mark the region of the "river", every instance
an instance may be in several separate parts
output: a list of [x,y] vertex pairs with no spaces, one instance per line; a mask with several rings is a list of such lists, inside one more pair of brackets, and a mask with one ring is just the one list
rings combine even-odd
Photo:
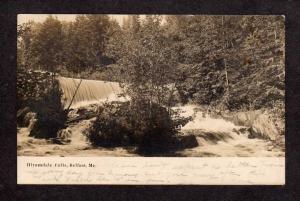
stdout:
[[[269,156],[271,157],[284,156],[284,149],[274,146],[271,141],[260,139],[249,139],[246,134],[239,134],[233,131],[242,128],[232,123],[221,118],[213,118],[199,110],[200,107],[195,105],[184,105],[174,109],[182,109],[181,116],[193,116],[193,120],[180,129],[185,134],[191,133],[195,135],[199,145],[194,148],[177,151],[175,153],[163,155],[162,156],[221,157],[264,157]],[[37,139],[28,136],[29,132],[29,128],[18,128],[17,142],[18,148],[18,155],[27,156],[139,156],[133,152],[133,148],[126,148],[121,147],[111,148],[96,148],[91,146],[86,139],[83,133],[93,120],[93,118],[80,121],[77,123],[69,126],[68,129],[70,131],[69,142],[64,144],[56,144],[49,140],[41,139]],[[67,108],[73,98],[71,108],[78,108],[86,106],[93,103],[97,103],[105,101],[120,100],[127,98],[117,96],[123,91],[117,82],[109,82],[90,80],[83,80],[75,97],[73,95],[80,81],[79,79],[66,78],[62,77],[59,80],[63,94],[63,100]]]

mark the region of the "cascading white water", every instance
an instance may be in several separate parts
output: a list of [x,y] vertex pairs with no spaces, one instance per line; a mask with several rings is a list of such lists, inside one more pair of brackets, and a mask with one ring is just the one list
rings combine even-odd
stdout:
[[117,82],[111,82],[92,80],[83,79],[77,91],[76,90],[81,79],[68,78],[64,77],[60,77],[58,78],[60,85],[63,92],[63,100],[65,107],[68,107],[75,93],[76,92],[75,96],[72,103],[71,108],[75,108],[86,105],[99,102],[109,100],[107,101],[116,100],[122,100],[118,95],[122,93],[122,89]]
[[[275,148],[272,152],[268,151],[270,145],[266,141],[259,139],[248,139],[246,135],[239,135],[233,132],[233,128],[237,130],[240,128],[223,119],[216,119],[202,113],[197,106],[191,105],[185,105],[173,109],[182,109],[182,116],[192,116],[193,120],[181,128],[183,132],[194,134],[200,146],[193,148],[180,151],[178,153],[184,156],[222,156],[226,157],[239,156],[284,156],[284,151]],[[121,148],[111,150],[105,149],[98,149],[93,148],[87,143],[86,138],[83,134],[84,130],[89,126],[90,120],[84,120],[68,127],[69,132],[64,133],[62,137],[69,139],[70,143],[66,145],[60,145],[51,143],[44,139],[36,139],[28,136],[29,130],[25,128],[18,129],[18,155],[37,156],[53,155],[68,156],[74,155],[87,156],[136,156]],[[117,94],[123,92],[117,83],[92,80],[83,80],[75,96],[71,107],[74,108],[102,101],[122,100],[122,98],[118,98]],[[58,78],[63,94],[65,105],[68,106],[81,79],[76,79],[61,77]]]

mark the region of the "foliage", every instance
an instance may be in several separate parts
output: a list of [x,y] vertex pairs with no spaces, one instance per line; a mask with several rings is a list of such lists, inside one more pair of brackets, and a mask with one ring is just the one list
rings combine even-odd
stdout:
[[56,137],[56,134],[59,129],[63,128],[66,120],[66,113],[63,106],[61,101],[62,93],[60,89],[59,84],[57,80],[53,78],[53,74],[45,72],[31,71],[32,70],[26,71],[23,69],[18,69],[17,86],[17,97],[18,102],[17,106],[18,110],[29,106],[30,110],[31,111],[37,114],[36,118],[37,120],[32,129],[30,135],[35,137],[42,138]]
[[140,34],[134,35],[136,37],[131,36],[131,40],[126,43],[126,49],[127,51],[119,62],[120,66],[120,76],[123,82],[127,84],[125,88],[127,93],[131,97],[132,101],[143,99],[150,102],[155,102],[161,105],[169,106],[170,98],[174,92],[174,88],[173,86],[175,79],[175,74],[177,65],[176,60],[177,58],[174,52],[170,49],[171,41],[163,35],[163,32],[160,26],[161,19],[157,16],[148,16],[140,29]]
[[106,104],[98,108],[98,115],[96,119],[93,123],[91,127],[86,131],[87,136],[91,143],[95,146],[113,146],[128,145],[134,142],[132,138],[132,129],[129,124],[129,113],[128,103],[123,103],[121,104]]
[[[138,110],[139,114],[138,115],[136,105],[133,105],[129,102],[116,103],[106,104],[99,108],[99,112],[97,117],[90,128],[85,132],[88,138],[94,146],[112,147],[119,146],[138,145],[138,152],[146,154],[152,154],[152,153],[165,151],[173,148],[177,145],[173,144],[176,142],[174,137],[178,132],[178,128],[186,124],[191,118],[187,118],[179,117],[178,112],[172,110],[172,116],[165,108],[155,104],[151,107],[153,116],[147,115],[151,112],[144,110]],[[148,103],[140,103],[144,105]],[[145,108],[151,108],[146,106]]]
[[139,151],[146,152],[162,151],[164,148],[168,148],[173,141],[173,137],[177,132],[174,127],[175,122],[171,117],[173,112],[170,108],[173,103],[173,99],[177,80],[177,56],[176,52],[172,50],[172,42],[164,33],[161,23],[161,16],[146,16],[145,20],[140,25],[137,17],[132,19],[133,26],[130,26],[127,33],[130,40],[125,46],[127,51],[118,63],[121,65],[121,75],[125,84],[125,92],[130,96],[130,111],[134,122],[135,136],[139,136]]
[[32,41],[31,48],[31,53],[34,58],[35,56],[35,61],[34,65],[38,66],[45,70],[52,72],[56,72],[58,67],[60,66],[62,61],[63,47],[63,40],[62,23],[54,17],[49,16],[37,31]]
[[37,100],[31,105],[32,109],[37,115],[37,120],[30,132],[30,136],[38,138],[53,138],[57,137],[57,133],[59,129],[65,128],[65,123],[67,119],[67,114],[63,106],[61,101],[62,93],[60,89],[58,81],[54,79],[54,82],[49,83],[50,85],[46,93]]
[[67,28],[67,32],[65,40],[65,50],[66,54],[65,57],[65,61],[66,67],[70,70],[75,72],[79,72],[87,68],[98,67],[101,63],[101,59],[103,55],[108,40],[110,35],[110,21],[108,15],[77,15],[75,22],[70,23]]
[[205,104],[219,107],[223,110],[228,109],[232,110],[270,108],[274,101],[278,101],[284,102],[284,18],[281,16],[191,16],[187,17],[177,16],[170,16],[166,25],[167,32],[174,42],[174,49],[180,51],[180,59],[183,78],[176,87],[185,100],[192,100],[200,104]]
[[29,22],[21,25],[18,25],[17,30],[18,43],[17,50],[17,63],[19,68],[23,67],[27,68],[30,64],[31,58],[30,49],[31,51],[31,44],[33,36],[33,22]]
[[34,102],[47,94],[49,89],[49,83],[51,83],[51,73],[47,72],[41,72],[30,70],[26,70],[23,68],[18,68],[17,79],[17,98],[18,102],[17,107],[19,109],[23,107],[32,105]]

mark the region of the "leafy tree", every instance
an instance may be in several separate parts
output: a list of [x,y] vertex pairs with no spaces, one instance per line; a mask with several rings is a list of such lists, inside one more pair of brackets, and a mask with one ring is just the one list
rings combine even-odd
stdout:
[[133,100],[143,98],[149,101],[154,101],[160,104],[167,105],[168,96],[170,91],[168,84],[171,84],[174,79],[174,74],[176,70],[177,63],[176,62],[176,56],[170,47],[170,40],[164,36],[160,24],[162,19],[158,16],[147,16],[140,33],[140,37],[133,38],[129,43],[128,41],[126,48],[128,53],[121,59],[124,74],[125,72],[124,79],[125,83],[128,83],[128,93]]
[[[165,32],[173,41],[173,48],[177,53],[179,58],[180,68],[179,74],[182,74],[182,78],[177,87],[182,97],[186,100],[190,99],[202,104],[221,106],[222,110],[228,109],[255,108],[265,107],[266,103],[272,106],[272,100],[276,97],[282,101],[284,84],[283,80],[284,74],[284,56],[283,52],[284,44],[284,19],[280,16],[176,16],[168,16],[166,20]],[[267,76],[272,72],[272,78]],[[274,82],[270,80],[278,80],[278,82]],[[263,90],[269,92],[264,94]],[[273,87],[278,86],[279,90]]]

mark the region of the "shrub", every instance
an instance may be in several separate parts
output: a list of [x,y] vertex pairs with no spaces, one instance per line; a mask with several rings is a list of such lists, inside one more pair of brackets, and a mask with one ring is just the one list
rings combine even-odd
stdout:
[[62,93],[60,89],[59,84],[57,80],[54,80],[49,83],[48,87],[43,95],[37,99],[31,105],[32,110],[37,114],[37,120],[35,124],[34,124],[30,133],[30,136],[41,138],[50,138],[57,137],[58,130],[65,127],[65,123],[67,119],[67,113],[64,109],[63,105],[61,101]]
[[175,122],[171,119],[171,115],[166,108],[156,104],[148,105],[151,103],[144,102],[143,104],[139,104],[133,109],[134,113],[134,134],[138,142],[138,151],[144,153],[149,153],[149,154],[157,152],[161,152],[165,151],[174,146],[173,140],[173,136],[177,133]]
[[94,146],[99,146],[110,147],[119,146],[136,145],[138,153],[147,154],[154,154],[176,148],[176,141],[175,137],[178,132],[179,125],[183,125],[187,123],[190,118],[179,117],[178,112],[171,110],[154,103],[149,107],[149,103],[139,102],[139,104],[126,102],[122,102],[120,103],[116,103],[106,104],[100,107],[98,115],[96,119],[86,133],[87,137]]
[[35,103],[37,99],[39,99],[45,95],[48,91],[51,75],[49,72],[40,72],[29,69],[18,68],[17,71],[17,106],[18,110],[31,105]]
[[128,145],[130,142],[133,143],[133,140],[129,141],[132,136],[132,130],[129,125],[128,114],[129,110],[128,107],[128,103],[113,103],[109,104],[105,104],[99,107],[97,116],[95,121],[93,122],[91,127],[85,132],[92,145],[97,146],[110,147],[115,146]]
[[[54,73],[29,70],[18,68],[17,85],[17,100],[18,115],[19,125],[23,126],[27,126],[28,122],[27,118],[27,124],[24,124],[25,116],[28,112],[32,112],[36,113],[36,119],[35,124],[31,125],[31,129],[30,136],[41,138],[47,138],[56,137],[58,130],[64,127],[65,122],[67,118],[67,114],[61,101],[62,96],[62,92],[60,88],[59,83],[55,78]],[[25,114],[25,108],[27,111]]]

